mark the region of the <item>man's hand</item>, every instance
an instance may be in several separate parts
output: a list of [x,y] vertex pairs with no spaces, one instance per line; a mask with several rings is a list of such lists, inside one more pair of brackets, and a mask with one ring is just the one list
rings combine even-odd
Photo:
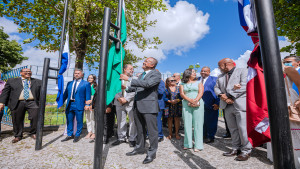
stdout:
[[85,106],[84,109],[85,110],[89,110],[89,106]]
[[233,104],[235,102],[230,98],[229,98],[225,100],[227,104]]
[[88,100],[84,103],[88,104],[91,104],[92,100]]
[[120,99],[122,104],[128,103],[127,102],[127,100],[123,97],[121,98]]
[[234,90],[237,90],[241,88],[241,85],[239,84],[235,84],[234,86]]
[[216,104],[211,105],[213,106],[213,110],[218,110],[219,108],[220,107]]
[[225,95],[227,94],[220,94],[220,99],[224,101],[225,101],[229,98]]
[[107,106],[106,111],[107,114],[111,112],[111,108],[109,106],[108,108]]
[[92,106],[93,105],[89,106],[89,110],[92,111]]
[[4,109],[5,105],[3,104],[1,104],[0,107],[0,111],[2,111]]
[[126,86],[122,85],[121,84],[121,89],[126,89]]
[[300,100],[297,100],[294,104],[295,107],[299,110],[300,110]]
[[129,77],[127,75],[123,74],[121,74],[120,77],[121,81],[122,80],[128,81]]

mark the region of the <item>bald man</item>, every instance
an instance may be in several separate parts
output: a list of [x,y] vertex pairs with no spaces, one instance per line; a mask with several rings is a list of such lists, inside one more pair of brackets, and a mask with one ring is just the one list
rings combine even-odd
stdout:
[[223,153],[224,156],[237,156],[234,160],[240,161],[244,161],[249,160],[252,146],[248,140],[246,125],[246,95],[247,73],[247,69],[241,68],[236,68],[234,62],[228,58],[223,59],[225,60],[221,60],[223,63],[222,73],[218,78],[214,90],[216,94],[220,99],[220,108],[225,110],[226,114],[225,115],[232,139],[232,151]]

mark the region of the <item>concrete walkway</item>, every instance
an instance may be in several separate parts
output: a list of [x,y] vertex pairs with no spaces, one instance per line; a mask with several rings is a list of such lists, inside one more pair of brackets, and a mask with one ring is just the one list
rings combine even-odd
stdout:
[[[253,150],[251,157],[248,161],[242,162],[235,161],[233,157],[226,157],[222,156],[222,152],[230,150],[230,139],[224,139],[220,137],[225,132],[223,119],[219,118],[219,126],[215,142],[210,144],[204,144],[204,151],[194,153],[193,150],[182,150],[183,138],[179,140],[174,139],[170,140],[165,139],[164,141],[159,143],[159,147],[156,159],[152,163],[145,165],[142,162],[146,155],[140,155],[129,157],[124,154],[127,152],[132,151],[128,144],[123,144],[113,147],[110,145],[116,138],[112,138],[109,144],[104,147],[105,168],[109,169],[112,168],[123,169],[144,168],[167,168],[174,169],[201,168],[206,169],[215,168],[226,169],[235,168],[252,169],[273,168],[273,166],[266,157],[267,156],[266,149],[260,147]],[[94,144],[83,138],[77,143],[70,141],[62,143],[60,140],[64,138],[62,135],[64,128],[63,126],[56,131],[48,131],[44,132],[43,143],[43,148],[39,151],[35,151],[35,140],[27,136],[22,140],[15,144],[10,143],[13,138],[11,131],[11,127],[9,127],[2,125],[4,129],[4,134],[1,135],[2,140],[0,143],[0,168],[93,168]],[[165,127],[164,132],[167,136],[167,130]],[[85,136],[86,132],[82,134]]]

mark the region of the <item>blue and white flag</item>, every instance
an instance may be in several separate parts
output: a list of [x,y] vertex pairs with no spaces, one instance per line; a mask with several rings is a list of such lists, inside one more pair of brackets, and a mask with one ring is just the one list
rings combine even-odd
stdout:
[[59,71],[58,80],[58,92],[57,96],[56,101],[58,105],[56,106],[59,108],[64,104],[63,101],[63,96],[64,82],[63,73],[69,68],[70,62],[70,58],[69,41],[69,36],[67,31],[66,36],[66,38],[64,46],[64,49],[61,58],[61,67]]
[[253,0],[238,0],[238,7],[239,13],[240,23],[243,28],[248,34],[254,32],[256,32],[257,26],[256,19],[255,15],[253,2],[250,2]]

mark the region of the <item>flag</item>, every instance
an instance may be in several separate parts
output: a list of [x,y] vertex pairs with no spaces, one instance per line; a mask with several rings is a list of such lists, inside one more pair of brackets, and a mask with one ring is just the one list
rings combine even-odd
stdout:
[[56,101],[58,105],[57,106],[58,108],[62,106],[64,104],[63,101],[63,96],[64,82],[63,73],[69,68],[70,62],[70,58],[69,41],[69,36],[67,31],[66,36],[66,38],[64,46],[64,48],[63,52],[61,56],[61,67],[59,71],[58,80],[58,92],[57,96]]
[[[112,44],[109,50],[108,57],[107,71],[106,92],[106,103],[107,105],[111,103],[117,93],[121,92],[121,85],[120,74],[122,74],[122,66],[125,55],[125,51],[123,47],[123,45],[126,41],[127,35],[126,27],[125,12],[125,5],[124,0],[122,0],[122,8],[121,29],[121,35],[120,39],[121,41],[121,45],[120,50],[117,51],[115,47],[116,43],[114,41]],[[116,36],[116,31],[115,33],[115,38]]]
[[238,0],[238,8],[240,20],[240,23],[243,28],[252,39],[255,46],[251,54],[248,62],[248,66],[247,89],[247,98],[246,104],[247,130],[248,138],[253,147],[256,147],[264,143],[271,141],[267,102],[266,91],[264,79],[263,69],[261,59],[258,33],[257,32],[257,24],[254,9],[254,4],[249,0]]

